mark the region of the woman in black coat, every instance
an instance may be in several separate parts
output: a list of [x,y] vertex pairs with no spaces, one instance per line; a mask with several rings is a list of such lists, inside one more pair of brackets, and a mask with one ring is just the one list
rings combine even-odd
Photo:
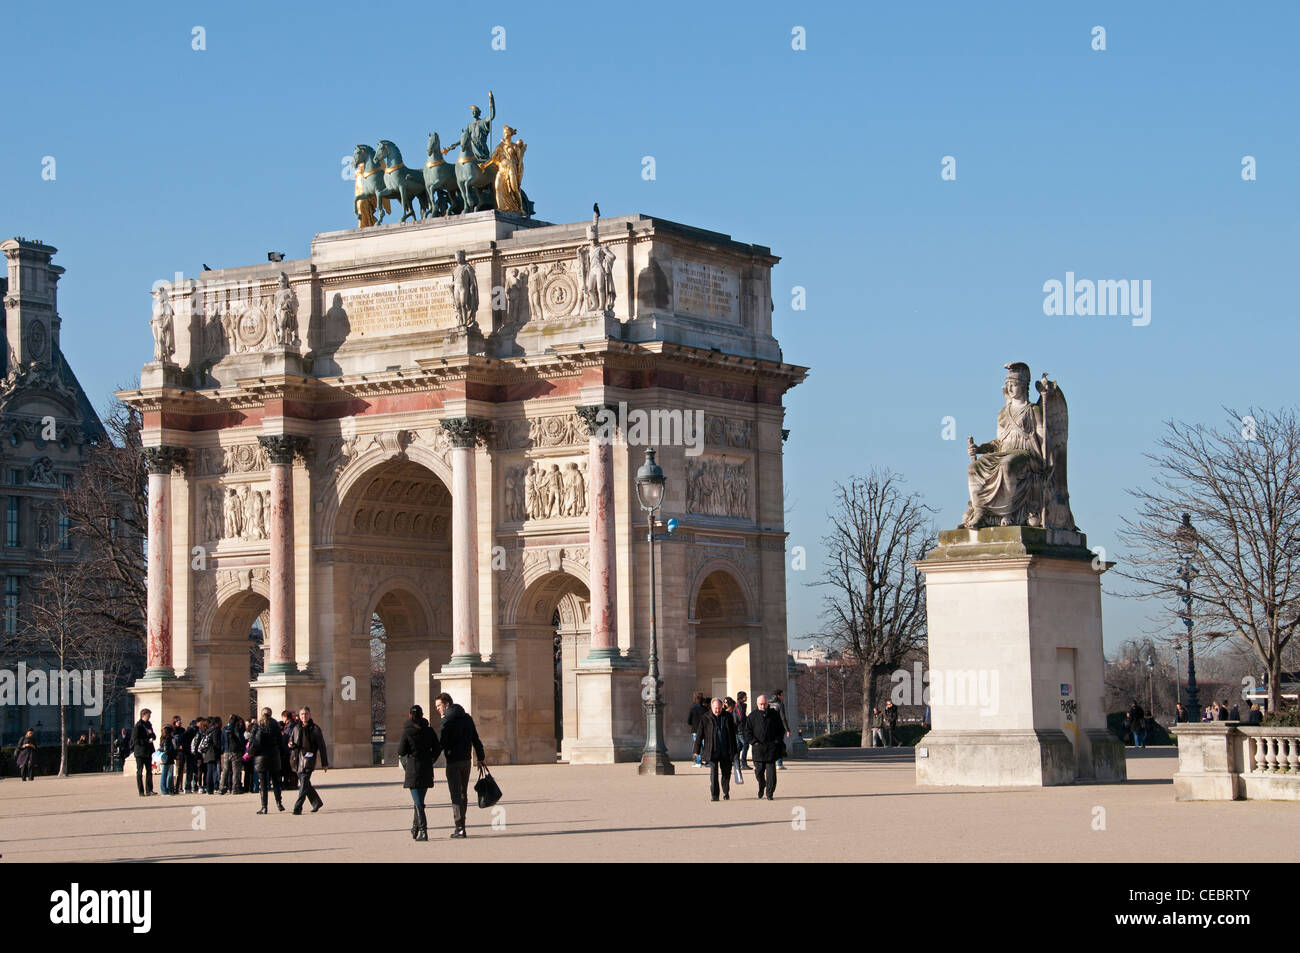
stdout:
[[282,773],[281,749],[283,744],[281,726],[272,716],[271,708],[263,708],[249,743],[249,751],[253,754],[254,768],[258,775],[261,803],[259,814],[267,814],[268,789],[273,788],[277,808],[283,812],[281,777]]
[[19,743],[16,750],[16,760],[20,775],[22,781],[34,780],[37,747],[33,728],[29,729]]
[[425,798],[428,788],[434,784],[433,765],[441,751],[438,735],[424,718],[421,706],[413,705],[409,710],[410,718],[404,725],[398,750],[399,760],[405,771],[404,787],[410,790],[414,808],[411,832],[414,840],[428,841],[425,808]]

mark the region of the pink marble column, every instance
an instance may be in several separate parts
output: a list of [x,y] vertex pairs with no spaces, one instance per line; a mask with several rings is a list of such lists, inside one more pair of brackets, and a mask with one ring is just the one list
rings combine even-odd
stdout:
[[476,444],[487,434],[488,423],[476,417],[446,418],[440,422],[451,438],[452,496],[452,654],[449,665],[477,664],[481,661],[478,634],[478,573],[475,463],[474,456]]
[[588,658],[617,658],[619,654],[617,634],[616,581],[616,558],[614,532],[614,498],[613,445],[617,408],[594,405],[576,408],[589,434],[589,461],[588,492],[590,585],[589,592],[591,613],[590,646]]
[[270,628],[265,670],[266,674],[293,674],[299,671],[295,657],[294,519],[292,477],[293,456],[305,449],[307,439],[293,435],[259,436],[259,442],[267,450],[270,466],[270,490],[268,531],[270,551],[269,584],[270,591],[269,624]]
[[172,613],[170,478],[173,468],[183,465],[185,452],[182,448],[160,446],[143,448],[148,474],[147,579],[147,666],[144,678],[174,677],[171,619]]

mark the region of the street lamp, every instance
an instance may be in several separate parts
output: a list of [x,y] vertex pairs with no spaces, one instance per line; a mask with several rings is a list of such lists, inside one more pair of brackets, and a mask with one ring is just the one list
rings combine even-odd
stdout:
[[1155,720],[1156,716],[1154,705],[1154,698],[1153,679],[1155,664],[1154,656],[1152,655],[1147,657],[1147,663],[1149,678],[1149,710],[1151,719]]
[[655,548],[655,514],[662,504],[666,479],[662,468],[655,462],[655,450],[647,448],[645,461],[636,473],[636,489],[638,500],[647,517],[649,551],[650,625],[650,650],[648,675],[642,680],[642,695],[646,718],[646,740],[638,770],[643,775],[673,775],[674,769],[665,746],[662,715],[662,683],[659,677],[657,645]]
[[[1173,649],[1175,656],[1175,664],[1174,675],[1176,699],[1176,705],[1181,703],[1181,686],[1179,678],[1181,643],[1179,639],[1175,637],[1173,645]],[[1177,721],[1177,709],[1175,709],[1175,721]]]
[[1181,524],[1175,532],[1175,543],[1182,560],[1178,576],[1183,583],[1182,601],[1185,606],[1180,617],[1186,629],[1188,648],[1188,701],[1189,719],[1201,720],[1199,693],[1195,674],[1194,649],[1192,636],[1194,624],[1191,611],[1192,598],[1191,583],[1198,571],[1193,560],[1196,553],[1197,535],[1191,523],[1189,514],[1183,513]]

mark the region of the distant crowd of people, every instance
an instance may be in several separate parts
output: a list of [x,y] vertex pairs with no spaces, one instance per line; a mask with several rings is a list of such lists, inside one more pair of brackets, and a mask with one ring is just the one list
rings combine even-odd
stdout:
[[282,790],[296,788],[299,794],[292,813],[301,815],[304,804],[310,802],[313,814],[324,805],[311,780],[315,770],[328,771],[328,753],[321,728],[313,721],[309,707],[297,711],[285,710],[278,721],[270,708],[263,708],[260,717],[251,723],[235,713],[223,724],[220,716],[199,716],[186,725],[179,714],[156,735],[151,720],[152,712],[146,708],[128,736],[125,730],[117,742],[117,753],[124,763],[128,757],[134,757],[138,795],[142,797],[154,796],[152,766],[156,758],[162,767],[158,794],[175,796],[185,794],[221,795],[259,793],[261,801],[260,815],[268,812],[268,793],[273,792],[277,808],[283,812]]
[[738,691],[736,698],[714,698],[706,704],[704,692],[696,692],[686,720],[692,731],[692,750],[695,767],[709,767],[711,801],[730,800],[730,783],[743,784],[743,771],[750,770],[747,757],[751,760],[757,786],[757,797],[772,800],[776,786],[776,770],[785,768],[783,760],[787,755],[786,742],[790,733],[784,710],[781,690],[776,690],[770,696],[758,695],[754,712],[747,712],[747,693]]
[[[154,796],[153,765],[156,759],[161,765],[158,794],[174,796],[185,794],[223,795],[260,794],[259,816],[268,812],[268,795],[273,794],[277,809],[284,812],[282,791],[298,789],[292,813],[299,816],[308,803],[313,814],[325,806],[312,781],[315,770],[328,771],[329,763],[325,735],[306,706],[297,711],[284,710],[277,721],[270,708],[263,708],[260,717],[252,723],[233,713],[224,723],[219,716],[201,716],[186,723],[177,715],[156,735],[150,710],[144,708],[129,735],[125,728],[115,745],[123,762],[134,757],[138,796]],[[444,692],[434,700],[442,721],[438,732],[433,731],[420,706],[412,706],[397,750],[404,773],[403,786],[410,790],[413,803],[412,838],[427,842],[426,793],[433,784],[434,763],[441,754],[446,760],[445,768],[453,812],[453,838],[465,838],[472,752],[480,768],[485,767],[485,752],[472,718]]]
[[[1230,706],[1227,701],[1215,702],[1201,711],[1199,721],[1203,722],[1226,721],[1235,721],[1250,725],[1263,724],[1263,709],[1258,703],[1252,703],[1246,711],[1243,719],[1240,707],[1235,703]],[[1176,707],[1176,721],[1180,723],[1192,721],[1191,713],[1180,702]]]

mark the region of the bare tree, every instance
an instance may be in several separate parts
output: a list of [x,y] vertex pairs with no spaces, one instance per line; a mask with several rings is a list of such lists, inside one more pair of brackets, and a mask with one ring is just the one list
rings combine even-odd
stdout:
[[836,484],[834,508],[828,514],[833,530],[822,540],[827,550],[827,567],[817,585],[829,588],[822,615],[826,622],[822,639],[838,646],[847,658],[861,666],[861,717],[863,746],[869,745],[870,713],[877,704],[880,680],[898,667],[907,654],[926,643],[925,586],[916,565],[937,542],[930,509],[917,493],[903,493],[901,476],[888,470],[873,470],[867,477],[853,477],[847,485]]
[[[1250,647],[1269,675],[1269,710],[1279,709],[1282,662],[1300,620],[1300,424],[1293,409],[1275,412],[1252,409],[1244,415],[1225,407],[1230,423],[1221,430],[1167,420],[1156,452],[1146,455],[1157,469],[1150,486],[1130,491],[1137,500],[1137,512],[1119,536],[1133,550],[1118,574],[1138,584],[1132,595],[1160,600],[1166,608],[1164,621],[1178,623],[1185,617],[1195,623],[1194,634],[1210,641],[1241,640]],[[1181,572],[1186,564],[1194,574],[1191,608],[1183,605]],[[1184,513],[1192,529],[1184,528]]]
[[110,439],[89,449],[86,461],[62,496],[61,501],[84,576],[86,591],[85,609],[103,634],[137,639],[144,646],[147,595],[144,541],[147,529],[147,472],[141,450],[139,413],[114,397],[103,422]]
[[65,678],[74,670],[89,666],[97,656],[97,634],[87,612],[83,572],[80,565],[67,559],[58,559],[46,554],[34,566],[30,594],[19,615],[15,636],[11,643],[18,654],[48,660],[59,674],[59,682],[52,678],[49,685],[50,703],[57,704],[59,712],[60,761],[59,776],[68,775],[68,710],[71,699]]

